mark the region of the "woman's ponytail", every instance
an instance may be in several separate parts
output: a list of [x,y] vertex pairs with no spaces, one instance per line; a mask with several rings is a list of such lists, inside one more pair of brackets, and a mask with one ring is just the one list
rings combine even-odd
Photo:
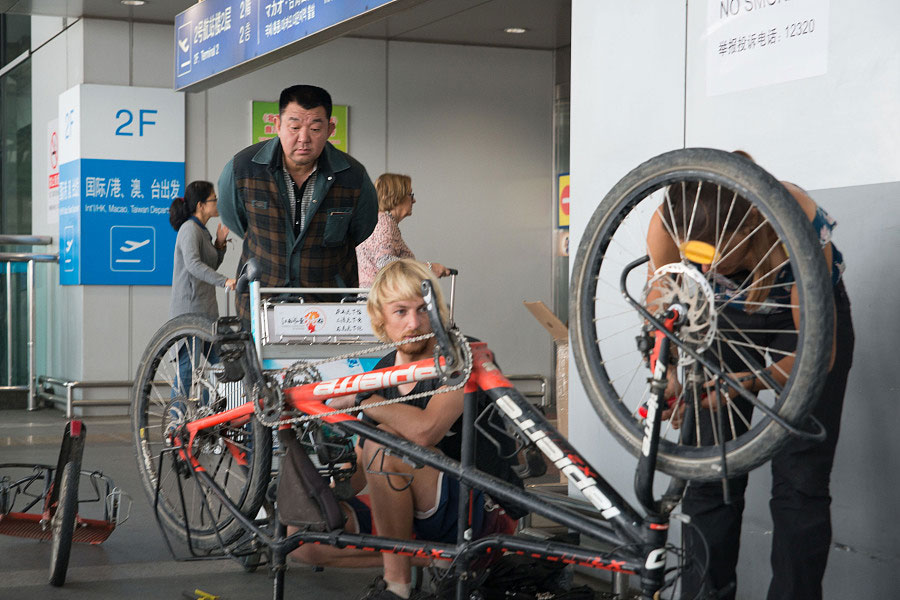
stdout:
[[198,205],[204,202],[209,198],[213,191],[213,184],[207,181],[198,180],[187,185],[184,198],[175,198],[170,206],[169,213],[169,219],[171,224],[176,231],[196,212]]
[[170,223],[175,230],[178,231],[183,223],[187,221],[192,213],[188,212],[185,199],[177,196],[172,202],[169,209],[169,219]]

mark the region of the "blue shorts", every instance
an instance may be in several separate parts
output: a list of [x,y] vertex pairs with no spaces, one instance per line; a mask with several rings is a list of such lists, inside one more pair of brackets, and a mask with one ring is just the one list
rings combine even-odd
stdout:
[[[413,524],[416,539],[425,540],[434,542],[455,544],[457,540],[457,519],[460,488],[459,481],[451,477],[445,477],[443,473],[439,473],[435,507],[425,513],[416,511]],[[369,504],[358,498],[352,498],[346,502],[354,510],[360,534],[373,534],[373,522]],[[470,509],[471,519],[471,526],[477,537],[482,533],[485,521],[485,501],[483,492],[479,490],[472,490],[472,501]]]
[[[451,477],[446,477],[444,473],[438,473],[438,479],[437,502],[435,507],[425,513],[416,511],[413,526],[417,539],[443,543],[457,543],[457,526],[460,490],[459,481]],[[470,526],[476,534],[481,532],[484,519],[484,496],[483,491],[472,489],[470,508]]]

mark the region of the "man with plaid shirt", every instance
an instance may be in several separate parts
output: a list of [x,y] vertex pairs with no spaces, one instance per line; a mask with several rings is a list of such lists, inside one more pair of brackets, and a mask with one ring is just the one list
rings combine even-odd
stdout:
[[[239,276],[247,259],[256,258],[262,270],[260,282],[263,287],[356,287],[358,280],[355,247],[369,237],[377,222],[377,195],[365,168],[349,155],[338,150],[326,141],[336,127],[330,122],[332,102],[327,90],[309,85],[296,85],[281,91],[278,116],[275,121],[277,137],[248,147],[237,153],[225,167],[218,181],[218,206],[222,220],[230,230],[243,238],[243,248],[238,268]],[[237,302],[237,313],[245,322],[249,320],[249,303],[246,295]]]

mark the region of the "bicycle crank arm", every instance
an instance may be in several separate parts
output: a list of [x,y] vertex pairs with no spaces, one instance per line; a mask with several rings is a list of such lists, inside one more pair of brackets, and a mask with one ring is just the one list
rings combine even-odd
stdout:
[[435,336],[436,342],[435,354],[445,360],[443,367],[436,359],[436,365],[442,376],[442,380],[446,380],[462,366],[463,361],[459,350],[453,342],[442,321],[431,281],[425,280],[422,284],[422,292],[432,330]]

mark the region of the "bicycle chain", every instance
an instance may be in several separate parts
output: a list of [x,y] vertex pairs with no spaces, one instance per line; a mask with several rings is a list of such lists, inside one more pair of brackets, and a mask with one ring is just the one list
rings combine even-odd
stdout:
[[[283,425],[295,425],[340,414],[356,413],[371,408],[406,402],[434,395],[433,391],[417,393],[390,400],[368,403],[364,409],[356,406],[312,415],[307,414],[287,419],[279,418],[271,420],[264,416],[263,410],[257,399],[264,395],[260,393],[260,381],[252,385],[254,413],[259,422],[266,427],[273,428]],[[264,385],[272,383],[275,375],[280,374],[284,377],[283,381],[287,381],[289,375],[298,374],[315,375],[315,380],[322,380],[316,367],[322,364],[369,355],[433,337],[433,332],[415,337],[325,359],[314,362],[298,361],[281,369],[266,372],[267,381]],[[456,390],[465,386],[471,373],[473,361],[470,347],[467,340],[459,331],[454,329],[448,332],[455,337],[458,345],[462,350],[464,376],[460,383],[445,388],[442,393]],[[283,394],[281,386],[275,385],[270,387],[278,397],[279,405],[283,405]],[[271,400],[266,395],[267,401]]]

